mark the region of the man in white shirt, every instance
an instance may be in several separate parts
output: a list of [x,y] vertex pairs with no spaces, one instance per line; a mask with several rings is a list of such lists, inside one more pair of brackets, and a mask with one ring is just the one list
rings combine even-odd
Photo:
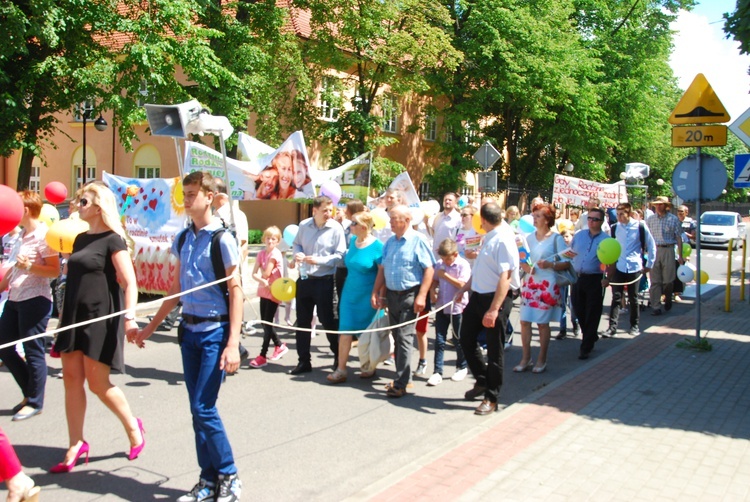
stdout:
[[[213,179],[216,183],[217,191],[214,197],[213,206],[215,216],[221,220],[223,226],[236,234],[240,255],[242,259],[241,264],[244,265],[248,254],[248,233],[249,227],[246,215],[239,209],[239,205],[237,201],[230,201],[227,188],[223,179],[217,177]],[[229,206],[233,203],[233,207]]]
[[[575,225],[575,233],[582,229],[588,229],[587,218],[588,220],[588,213],[590,209],[600,207],[601,202],[599,198],[591,195],[587,203],[587,211],[581,214]],[[602,224],[601,231],[608,235],[610,231],[610,227],[605,216],[605,220]]]
[[456,234],[461,225],[461,218],[460,214],[456,209],[457,197],[455,193],[449,192],[444,195],[443,202],[443,212],[438,214],[435,218],[432,226],[433,240],[433,255],[436,255],[441,242],[448,238],[455,239]]
[[[503,353],[507,322],[512,306],[512,288],[518,286],[519,256],[514,234],[509,225],[503,224],[502,210],[495,202],[483,205],[480,211],[482,228],[487,232],[482,248],[475,262],[471,278],[455,295],[459,298],[465,291],[470,291],[469,302],[465,309],[460,334],[461,344],[470,369],[476,380],[474,387],[465,393],[465,398],[470,401],[483,394],[483,401],[475,410],[476,415],[487,415],[497,410],[497,404],[503,381]],[[477,339],[480,332],[486,328],[487,350],[487,364],[478,349]]]

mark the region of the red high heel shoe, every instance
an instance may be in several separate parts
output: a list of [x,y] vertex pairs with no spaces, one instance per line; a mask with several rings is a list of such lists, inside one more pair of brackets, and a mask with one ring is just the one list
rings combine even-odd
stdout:
[[80,457],[85,454],[86,455],[85,462],[86,466],[88,463],[89,452],[90,450],[89,445],[85,440],[80,447],[73,460],[68,464],[62,462],[52,467],[50,470],[51,473],[66,473],[72,471],[76,465]]
[[137,446],[131,448],[128,457],[130,461],[137,459],[140,454],[145,446],[145,430],[142,422],[140,418],[137,418],[138,427],[141,433],[142,438],[142,442]]

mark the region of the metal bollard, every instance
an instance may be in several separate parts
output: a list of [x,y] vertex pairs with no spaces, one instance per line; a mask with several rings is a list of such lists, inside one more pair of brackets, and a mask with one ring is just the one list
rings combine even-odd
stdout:
[[732,253],[733,249],[733,239],[729,239],[727,251],[728,253],[727,266],[727,274],[725,292],[725,312],[730,312],[731,282]]

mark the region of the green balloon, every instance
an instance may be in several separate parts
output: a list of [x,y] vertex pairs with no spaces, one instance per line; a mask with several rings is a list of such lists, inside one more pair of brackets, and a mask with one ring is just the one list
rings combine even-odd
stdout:
[[684,242],[682,245],[682,254],[683,258],[685,258],[689,257],[692,251],[692,246],[688,243]]
[[601,241],[597,249],[597,256],[602,264],[609,265],[615,263],[618,259],[621,253],[621,247],[619,242],[614,238],[610,237]]

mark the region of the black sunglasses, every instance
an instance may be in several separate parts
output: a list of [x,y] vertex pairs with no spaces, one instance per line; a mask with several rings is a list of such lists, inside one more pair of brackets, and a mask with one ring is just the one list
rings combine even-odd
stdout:
[[86,207],[89,203],[90,202],[89,200],[85,198],[81,198],[79,201],[79,206],[82,207]]
[[588,221],[600,222],[604,220],[600,218],[594,218],[590,217],[589,216]]

